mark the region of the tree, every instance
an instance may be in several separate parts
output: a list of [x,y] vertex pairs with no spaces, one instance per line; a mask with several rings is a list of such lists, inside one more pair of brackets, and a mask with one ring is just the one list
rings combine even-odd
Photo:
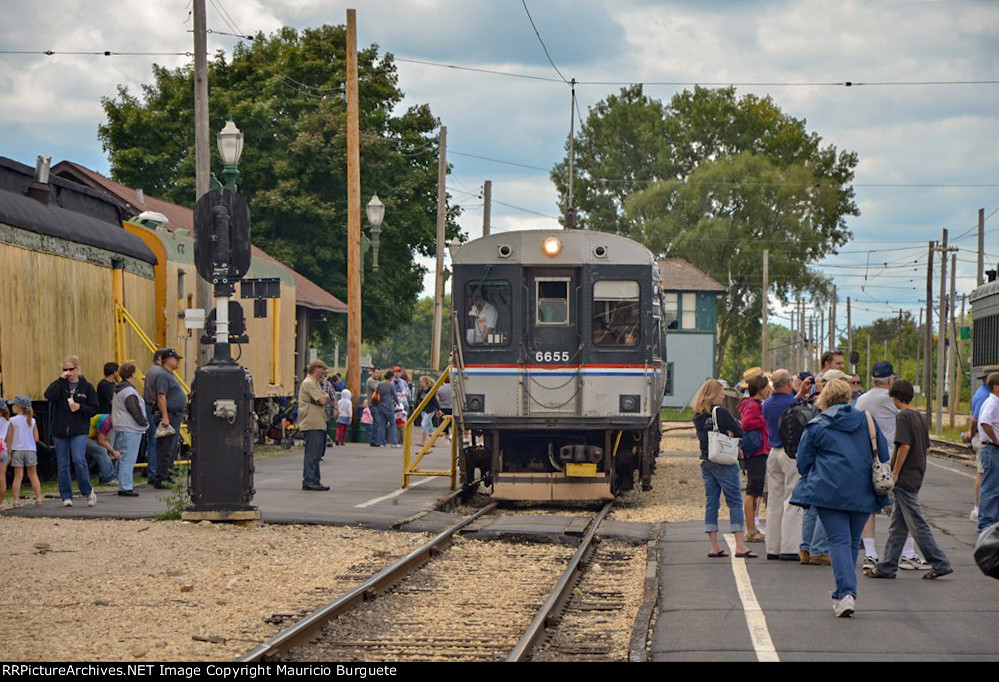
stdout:
[[[406,325],[397,327],[380,343],[372,351],[372,359],[375,365],[382,367],[398,365],[408,368],[428,368],[432,341],[434,301],[432,297],[424,297],[417,302],[412,321]],[[442,322],[441,347],[439,357],[446,366],[451,340],[451,326],[449,317],[445,315]],[[450,310],[450,296],[445,295],[444,310]]]
[[[341,299],[346,299],[346,236],[347,214],[346,148],[346,27],[327,25],[299,32],[290,27],[236,46],[230,62],[221,51],[209,64],[211,127],[216,131],[231,117],[245,134],[246,144],[240,164],[240,192],[248,196],[253,218],[253,242]],[[379,58],[376,44],[358,52],[360,114],[362,202],[376,192],[386,206],[377,273],[366,268],[362,309],[364,337],[375,342],[410,320],[425,270],[414,262],[413,254],[432,255],[436,249],[437,121],[427,105],[414,106],[399,115],[392,112],[403,96],[391,53]],[[154,83],[143,85],[139,97],[120,85],[116,97],[102,99],[107,120],[97,132],[111,163],[112,178],[178,204],[194,205],[193,66],[170,69],[153,66]],[[448,208],[447,239],[458,236],[457,207]]]
[[[640,85],[631,87],[592,108],[577,140],[579,172],[577,214],[583,227],[620,233],[640,241],[659,257],[684,258],[726,286],[729,294],[720,300],[717,363],[721,368],[730,345],[758,348],[761,320],[763,250],[770,250],[769,272],[770,294],[785,302],[804,293],[819,299],[827,295],[828,280],[807,266],[831,253],[850,238],[845,218],[859,214],[850,184],[857,161],[855,154],[821,146],[821,137],[806,130],[805,123],[782,112],[771,99],[747,95],[737,99],[734,88],[711,89],[701,88],[676,94],[667,107],[643,95]],[[552,176],[565,202],[565,162],[553,168]]]

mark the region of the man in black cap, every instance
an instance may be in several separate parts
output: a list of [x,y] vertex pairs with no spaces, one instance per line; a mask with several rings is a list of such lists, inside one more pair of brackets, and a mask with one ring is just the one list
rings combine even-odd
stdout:
[[[886,360],[877,363],[870,369],[874,386],[857,400],[856,409],[869,412],[885,436],[890,449],[894,450],[898,409],[889,395],[895,377],[892,363]],[[871,515],[861,535],[864,544],[865,556],[863,564],[863,570],[875,570],[879,559],[875,543],[875,515]],[[904,570],[929,570],[931,566],[916,554],[913,538],[910,534],[906,537],[898,567]]]
[[169,487],[173,482],[169,475],[180,446],[180,429],[187,406],[187,395],[174,373],[179,366],[179,360],[183,358],[173,349],[166,349],[161,354],[164,371],[157,374],[152,388],[156,397],[158,422],[156,437],[157,464],[153,486],[160,489]]
[[156,479],[156,439],[155,434],[158,424],[155,415],[157,408],[157,397],[153,387],[156,382],[157,375],[164,371],[162,364],[162,355],[165,349],[157,349],[152,355],[152,363],[145,375],[143,394],[143,400],[145,404],[148,427],[146,434],[146,459],[147,463],[146,474],[147,480],[151,482]]

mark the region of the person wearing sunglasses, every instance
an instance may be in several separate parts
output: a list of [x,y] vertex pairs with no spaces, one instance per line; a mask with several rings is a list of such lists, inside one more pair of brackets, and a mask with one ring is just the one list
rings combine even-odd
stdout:
[[51,405],[51,430],[57,458],[57,478],[62,505],[66,507],[73,506],[72,478],[71,469],[75,474],[80,494],[87,499],[88,506],[95,506],[97,499],[89,478],[89,470],[86,458],[86,446],[89,436],[91,418],[98,413],[99,408],[96,389],[81,375],[78,356],[67,356],[61,365],[62,371],[58,379],[52,382],[45,392],[45,398]]

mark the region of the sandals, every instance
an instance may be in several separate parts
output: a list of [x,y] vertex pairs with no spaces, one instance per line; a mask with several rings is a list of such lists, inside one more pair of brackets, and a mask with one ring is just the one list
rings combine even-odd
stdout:
[[738,558],[758,558],[758,554],[750,550],[746,550],[748,551],[740,553],[738,552],[734,555]]
[[948,575],[954,572],[954,568],[949,568],[939,572],[932,569],[923,575],[921,579],[928,580],[933,580],[938,578],[944,576]]
[[714,558],[722,558],[731,556],[726,551],[722,549],[717,552],[708,553],[707,557]]
[[764,542],[765,538],[764,534],[758,531],[753,532],[755,533],[745,535],[745,542]]

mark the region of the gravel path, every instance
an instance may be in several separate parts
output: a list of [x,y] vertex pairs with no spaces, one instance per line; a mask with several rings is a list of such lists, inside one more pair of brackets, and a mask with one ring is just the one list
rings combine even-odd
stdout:
[[380,532],[344,527],[267,525],[252,530],[224,524],[112,520],[86,521],[2,517],[5,577],[0,588],[0,599],[8,626],[0,640],[0,661],[161,661],[165,660],[222,661],[236,657],[287,626],[284,622],[310,613],[393,560],[426,541],[424,534]]

